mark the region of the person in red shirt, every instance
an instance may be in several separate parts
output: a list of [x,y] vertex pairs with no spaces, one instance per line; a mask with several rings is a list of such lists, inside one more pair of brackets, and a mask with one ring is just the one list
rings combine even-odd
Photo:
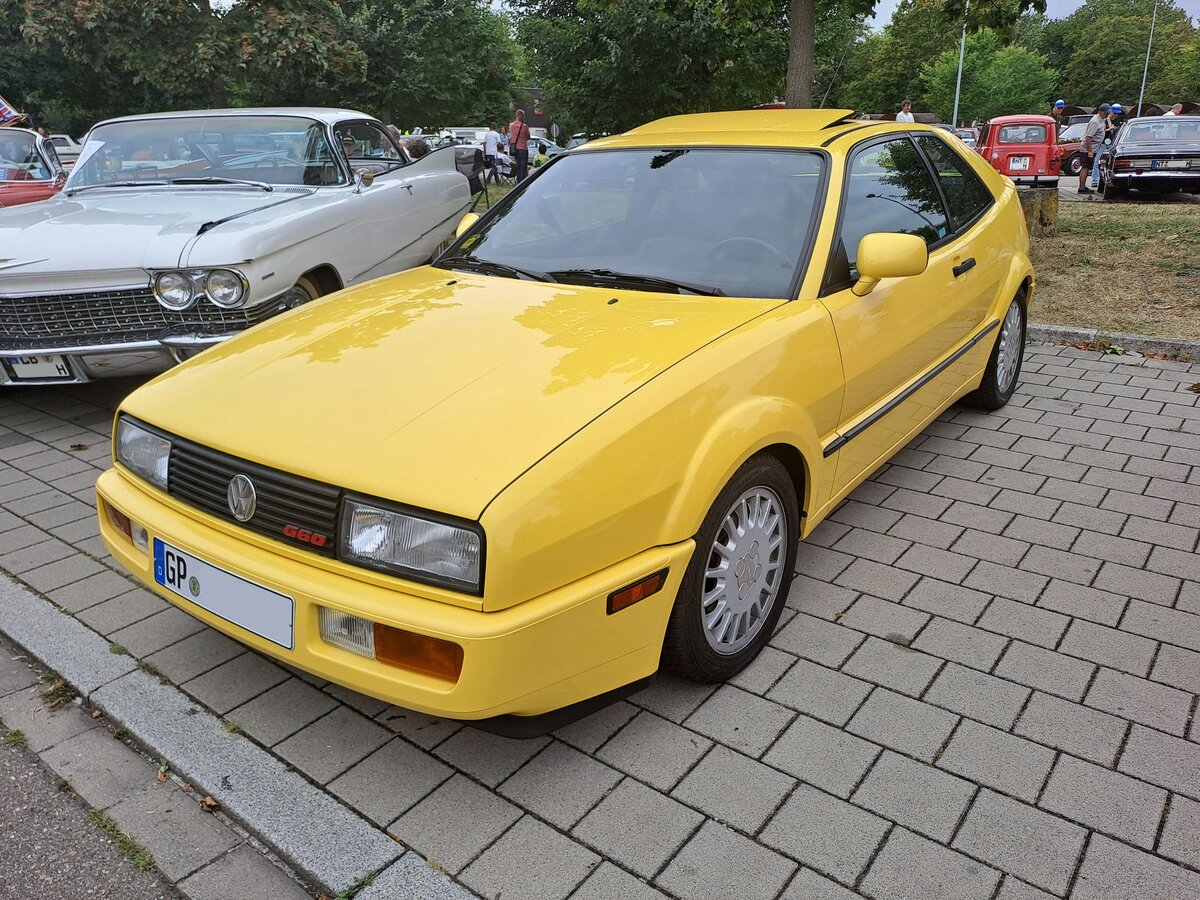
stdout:
[[530,133],[529,128],[525,121],[525,111],[517,108],[515,115],[515,120],[509,124],[508,130],[510,145],[516,168],[515,174],[516,182],[520,183],[526,177],[528,169],[528,148]]

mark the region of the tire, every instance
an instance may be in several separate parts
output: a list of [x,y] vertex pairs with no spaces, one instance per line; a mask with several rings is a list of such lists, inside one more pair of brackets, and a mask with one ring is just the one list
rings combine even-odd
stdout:
[[1023,361],[1026,327],[1025,293],[1023,288],[1012,300],[1000,325],[996,340],[979,388],[964,397],[962,404],[988,410],[1000,409],[1008,403],[1017,386]]
[[1081,155],[1077,153],[1070,155],[1068,160],[1067,169],[1070,175],[1077,177],[1082,168],[1083,162]]
[[1117,200],[1125,191],[1110,180],[1106,180],[1101,184],[1100,189],[1102,200],[1109,202]]
[[[285,301],[289,309],[295,308],[316,299],[325,293],[318,282],[310,275],[303,275],[298,278],[294,286],[285,293]],[[307,295],[302,298],[301,294]]]
[[[799,534],[799,507],[794,484],[784,466],[770,454],[759,454],[747,461],[723,489],[706,516],[696,536],[696,550],[686,570],[669,621],[663,647],[663,665],[695,681],[722,682],[746,667],[760,652],[774,632],[793,577]],[[736,533],[750,523],[750,533]],[[725,554],[718,552],[718,545],[729,548]],[[773,549],[762,546],[777,541]],[[705,606],[706,589],[710,606]]]

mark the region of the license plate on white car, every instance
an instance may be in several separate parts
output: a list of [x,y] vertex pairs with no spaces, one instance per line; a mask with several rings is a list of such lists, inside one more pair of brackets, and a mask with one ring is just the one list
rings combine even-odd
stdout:
[[1014,171],[1028,171],[1030,167],[1031,158],[1023,156],[1021,157],[1011,157],[1009,160],[1009,168]]
[[154,576],[157,583],[190,602],[250,632],[288,649],[294,649],[294,599],[219,568],[156,538],[154,542]]
[[1152,160],[1151,165],[1151,169],[1185,169],[1190,167],[1190,160]]
[[66,359],[60,355],[5,356],[3,360],[13,380],[73,380],[74,376]]

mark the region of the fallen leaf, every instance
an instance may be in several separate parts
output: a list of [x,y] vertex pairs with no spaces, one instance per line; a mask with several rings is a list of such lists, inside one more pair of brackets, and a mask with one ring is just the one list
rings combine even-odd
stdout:
[[1166,242],[1170,242],[1178,240],[1179,236],[1178,234],[1171,234],[1163,237],[1162,240]]
[[1156,310],[1169,310],[1174,308],[1174,305],[1164,304],[1157,304],[1150,307]]
[[92,711],[91,715],[93,719],[99,719],[102,715],[101,710],[97,709]]
[[75,451],[80,451],[87,450],[90,446],[89,444],[79,443],[74,443],[70,445],[70,450]]
[[1200,382],[1192,385],[1187,389],[1192,392],[1200,394]]
[[200,802],[200,807],[206,811],[214,812],[220,809],[220,803],[214,799],[211,795],[206,795]]
[[158,783],[164,783],[167,779],[167,774],[163,769],[159,769],[156,776]]

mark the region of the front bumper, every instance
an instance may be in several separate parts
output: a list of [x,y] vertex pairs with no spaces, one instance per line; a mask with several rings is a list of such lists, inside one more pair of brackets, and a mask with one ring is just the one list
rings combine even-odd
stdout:
[[[33,349],[10,349],[0,346],[0,386],[34,386],[58,384],[81,384],[104,378],[155,374],[241,332],[219,335],[173,335],[159,339],[124,343],[89,345],[67,345]],[[68,368],[69,376],[50,378],[13,378],[13,371],[5,361],[9,358],[59,356]]]
[[[396,705],[441,717],[475,720],[504,716],[538,716],[615,691],[652,675],[658,668],[665,629],[682,576],[695,546],[691,540],[650,550],[546,594],[501,611],[484,613],[406,593],[400,585],[394,590],[354,579],[308,562],[281,544],[276,552],[269,541],[187,507],[110,469],[97,482],[100,531],[111,554],[151,589],[186,612],[248,646],[289,665]],[[155,537],[240,577],[295,598],[294,649],[289,650],[245,630],[184,599],[154,582],[153,557],[138,549],[110,523],[103,504],[112,506],[149,531],[151,546]],[[457,643],[464,649],[462,672],[456,683],[367,658],[325,643],[319,636],[318,606],[328,607],[401,629]],[[665,567],[669,573],[662,591],[615,614],[606,613],[609,594]]]

